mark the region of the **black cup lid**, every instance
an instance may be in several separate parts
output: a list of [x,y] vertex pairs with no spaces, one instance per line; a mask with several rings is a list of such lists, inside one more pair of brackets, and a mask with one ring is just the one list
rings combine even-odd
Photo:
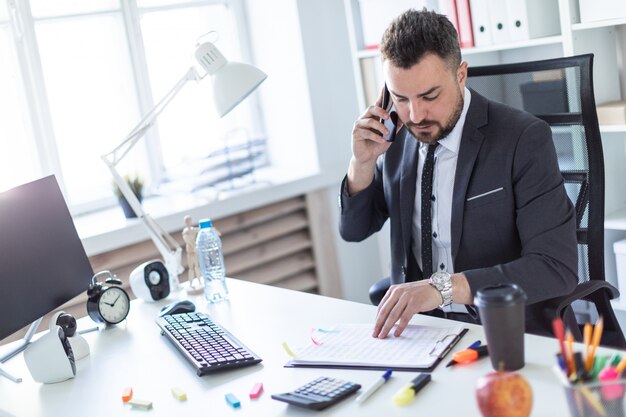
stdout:
[[474,299],[474,304],[478,307],[499,307],[517,304],[526,300],[526,294],[520,287],[514,284],[498,284],[500,285],[488,286],[478,290]]

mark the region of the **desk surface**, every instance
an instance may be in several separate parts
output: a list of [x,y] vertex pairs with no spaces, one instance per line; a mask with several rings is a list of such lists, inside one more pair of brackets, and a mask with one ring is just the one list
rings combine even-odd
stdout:
[[[17,384],[0,377],[0,416],[77,416],[92,415],[107,416],[138,415],[171,416],[175,415],[250,416],[309,416],[313,415],[338,416],[354,415],[375,417],[400,415],[481,416],[475,400],[475,385],[478,377],[492,371],[489,359],[485,359],[468,366],[445,368],[451,353],[432,375],[432,382],[423,389],[409,406],[398,407],[391,404],[391,397],[415,376],[414,372],[395,372],[389,382],[362,405],[356,404],[353,397],[320,413],[300,409],[271,399],[270,394],[290,391],[319,376],[325,375],[350,380],[366,387],[381,375],[382,371],[283,368],[289,358],[281,346],[284,341],[294,348],[309,343],[310,328],[331,326],[338,323],[373,323],[376,309],[372,306],[229,279],[230,301],[208,306],[198,297],[194,299],[199,310],[208,313],[265,360],[258,365],[199,378],[183,357],[160,333],[154,319],[160,307],[177,299],[189,298],[181,291],[158,303],[132,302],[131,311],[125,324],[107,330],[85,334],[92,354],[77,362],[77,376],[72,379],[58,384],[38,384],[31,379],[21,354],[2,365],[6,370],[23,378],[23,383]],[[526,335],[526,366],[520,371],[531,382],[534,398],[532,415],[554,416],[567,415],[567,406],[564,392],[552,370],[557,343],[554,339]],[[128,386],[132,387],[136,398],[152,400],[155,408],[149,411],[134,410],[121,402],[122,390]],[[481,326],[468,325],[469,331],[452,352],[460,350],[476,340],[485,340]],[[440,326],[450,325],[446,320],[417,315],[412,323]],[[242,408],[235,410],[229,407],[223,398],[226,393],[234,393],[241,401]],[[264,392],[259,399],[250,400],[247,393],[256,382],[263,382]],[[170,393],[171,387],[179,387],[189,395],[187,402],[179,402]],[[91,322],[87,320],[80,325],[90,326]]]

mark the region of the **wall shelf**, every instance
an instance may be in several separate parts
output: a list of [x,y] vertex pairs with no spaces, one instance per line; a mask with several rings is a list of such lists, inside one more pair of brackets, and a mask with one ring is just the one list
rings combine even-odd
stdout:
[[379,57],[380,55],[380,51],[377,47],[376,49],[370,49],[360,50],[356,52],[356,56],[360,59],[371,58]]
[[626,25],[626,17],[621,17],[619,18],[611,19],[580,23],[576,23],[572,24],[572,31],[579,31],[598,28],[608,27],[613,26]]
[[610,213],[605,216],[605,229],[620,230],[626,230],[626,208],[618,211]]
[[620,298],[613,300],[610,301],[612,306],[614,310],[622,311],[626,311],[626,300],[624,300],[624,297],[620,297]]
[[[462,55],[465,56],[486,53],[504,51],[509,51],[515,49],[519,49],[528,48],[546,45],[556,45],[561,44],[563,40],[561,35],[553,36],[533,39],[524,41],[501,43],[479,47],[466,48],[462,49]],[[364,49],[356,52],[356,56],[360,59],[377,57],[380,56],[380,49]]]
[[514,49],[520,49],[533,47],[547,45],[553,45],[560,44],[563,40],[561,34],[556,36],[544,37],[522,41],[501,43],[480,47],[466,48],[462,49],[462,56],[492,52],[507,51]]
[[600,132],[603,133],[626,133],[626,125],[600,125]]

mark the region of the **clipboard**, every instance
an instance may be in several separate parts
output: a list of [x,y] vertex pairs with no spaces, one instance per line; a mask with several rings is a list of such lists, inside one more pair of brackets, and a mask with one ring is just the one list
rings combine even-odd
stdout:
[[465,334],[469,330],[461,325],[457,325],[449,327],[438,327],[414,325],[409,325],[400,337],[389,336],[385,339],[376,339],[371,336],[372,324],[343,324],[330,329],[321,331],[310,344],[296,351],[294,357],[283,366],[288,367],[304,367],[334,369],[348,369],[381,370],[432,372],[436,367]]

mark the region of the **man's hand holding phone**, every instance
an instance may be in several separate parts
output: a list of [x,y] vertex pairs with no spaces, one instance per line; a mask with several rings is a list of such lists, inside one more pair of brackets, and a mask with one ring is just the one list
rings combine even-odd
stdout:
[[384,125],[390,133],[385,135],[385,134],[382,135],[385,140],[389,142],[394,142],[397,130],[398,120],[398,116],[393,105],[390,93],[385,83],[383,94],[381,107],[386,111],[389,116],[387,119],[381,118],[379,122],[384,124]]
[[388,107],[392,103],[386,85],[375,105],[370,106],[354,124],[352,134],[352,157],[348,171],[348,193],[353,195],[366,188],[373,181],[375,167],[377,158],[386,151],[393,144],[385,138],[395,139],[396,127],[394,121],[398,121],[396,112],[393,117],[383,106],[383,100]]

